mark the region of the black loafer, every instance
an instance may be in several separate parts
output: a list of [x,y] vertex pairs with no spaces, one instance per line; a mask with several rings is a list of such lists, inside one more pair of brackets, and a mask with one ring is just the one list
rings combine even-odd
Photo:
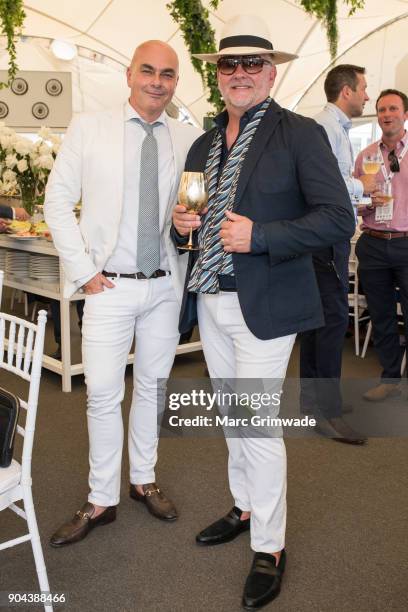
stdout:
[[278,596],[280,592],[282,577],[284,572],[286,561],[286,556],[285,551],[283,548],[278,565],[276,565],[276,558],[270,554],[259,552],[255,553],[253,563],[245,584],[243,598],[242,602],[244,609],[249,611],[258,609],[270,602]]
[[220,544],[231,541],[241,533],[250,529],[250,519],[240,520],[242,512],[239,508],[234,506],[230,512],[224,517],[215,522],[199,533],[196,537],[196,541],[198,544],[207,546]]

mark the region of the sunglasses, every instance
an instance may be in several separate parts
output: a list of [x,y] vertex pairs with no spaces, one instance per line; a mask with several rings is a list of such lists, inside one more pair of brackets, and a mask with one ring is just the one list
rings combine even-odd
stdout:
[[242,56],[238,57],[224,57],[219,59],[217,63],[217,67],[220,73],[226,75],[232,75],[236,70],[239,64],[240,65],[247,74],[256,74],[262,71],[264,64],[273,65],[270,61],[264,59],[258,56]]
[[394,173],[396,173],[400,171],[400,167],[399,162],[394,150],[393,150],[388,154],[388,159],[390,163],[390,170]]

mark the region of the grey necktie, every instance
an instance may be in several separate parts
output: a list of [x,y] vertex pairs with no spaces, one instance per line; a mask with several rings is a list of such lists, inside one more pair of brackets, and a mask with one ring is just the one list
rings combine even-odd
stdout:
[[158,164],[158,151],[157,142],[152,129],[161,123],[148,124],[138,119],[140,124],[146,132],[141,149],[139,195],[138,229],[137,238],[137,268],[149,278],[160,266],[160,242],[159,209]]

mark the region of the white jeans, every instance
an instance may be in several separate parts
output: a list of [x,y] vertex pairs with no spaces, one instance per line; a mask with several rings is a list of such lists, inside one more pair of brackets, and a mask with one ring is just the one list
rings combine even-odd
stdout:
[[158,391],[157,378],[166,379],[170,372],[179,338],[178,328],[179,308],[170,276],[153,279],[141,280],[123,278],[114,280],[115,288],[105,290],[101,293],[86,296],[82,332],[82,349],[88,399],[87,413],[90,448],[89,502],[103,506],[119,504],[123,434],[121,406],[125,390],[124,377],[127,358],[134,336],[136,341],[133,369],[134,385],[132,402],[129,419],[129,439],[130,483],[143,484],[155,481],[154,467],[157,459],[157,428],[158,394],[164,398],[164,383]]
[[[279,437],[237,437],[237,432],[224,428],[229,452],[228,470],[230,489],[236,505],[242,510],[251,512],[251,546],[254,551],[270,553],[279,551],[284,548],[286,521],[286,453],[283,439]],[[213,295],[198,295],[198,316],[203,349],[211,378],[222,379],[233,379],[252,378],[273,380],[284,379],[296,334],[270,340],[260,340],[251,333],[244,321],[236,292],[223,292]]]

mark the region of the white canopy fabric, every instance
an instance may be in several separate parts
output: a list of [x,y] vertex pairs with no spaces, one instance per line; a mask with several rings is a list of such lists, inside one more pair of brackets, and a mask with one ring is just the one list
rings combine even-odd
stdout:
[[[27,15],[23,32],[28,38],[18,44],[18,66],[25,70],[69,70],[73,72],[74,112],[106,107],[126,97],[127,89],[123,72],[138,44],[147,39],[160,39],[169,42],[180,55],[180,80],[177,92],[177,99],[199,124],[209,109],[199,75],[193,70],[188,52],[177,24],[173,21],[166,7],[167,0],[72,0],[66,2],[51,0],[29,0],[23,4]],[[276,100],[285,107],[294,108],[306,114],[313,114],[322,105],[324,96],[320,76],[330,64],[326,34],[319,22],[308,16],[295,0],[222,0],[217,11],[211,10],[210,18],[218,40],[225,21],[235,15],[251,12],[260,16],[268,25],[275,48],[299,54],[299,60],[278,67],[278,77],[273,93]],[[366,0],[366,7],[351,18],[347,17],[348,7],[339,1],[339,62],[348,61],[369,67],[369,86],[374,98],[380,87],[394,87],[408,89],[407,75],[408,0]],[[81,55],[70,62],[57,61],[50,52],[48,39],[63,38],[71,41],[83,49]],[[0,68],[7,67],[7,57],[4,50],[0,53]]]
[[[381,90],[389,88],[395,88],[408,94],[408,54],[406,42],[408,35],[408,15],[393,21],[370,34],[339,57],[336,63],[350,63],[366,67],[367,91],[370,98],[369,102],[365,104],[364,116],[375,115],[375,102]],[[307,116],[314,116],[321,109],[324,98],[323,85],[327,70],[315,80],[315,81],[304,94],[296,107],[296,111]]]

